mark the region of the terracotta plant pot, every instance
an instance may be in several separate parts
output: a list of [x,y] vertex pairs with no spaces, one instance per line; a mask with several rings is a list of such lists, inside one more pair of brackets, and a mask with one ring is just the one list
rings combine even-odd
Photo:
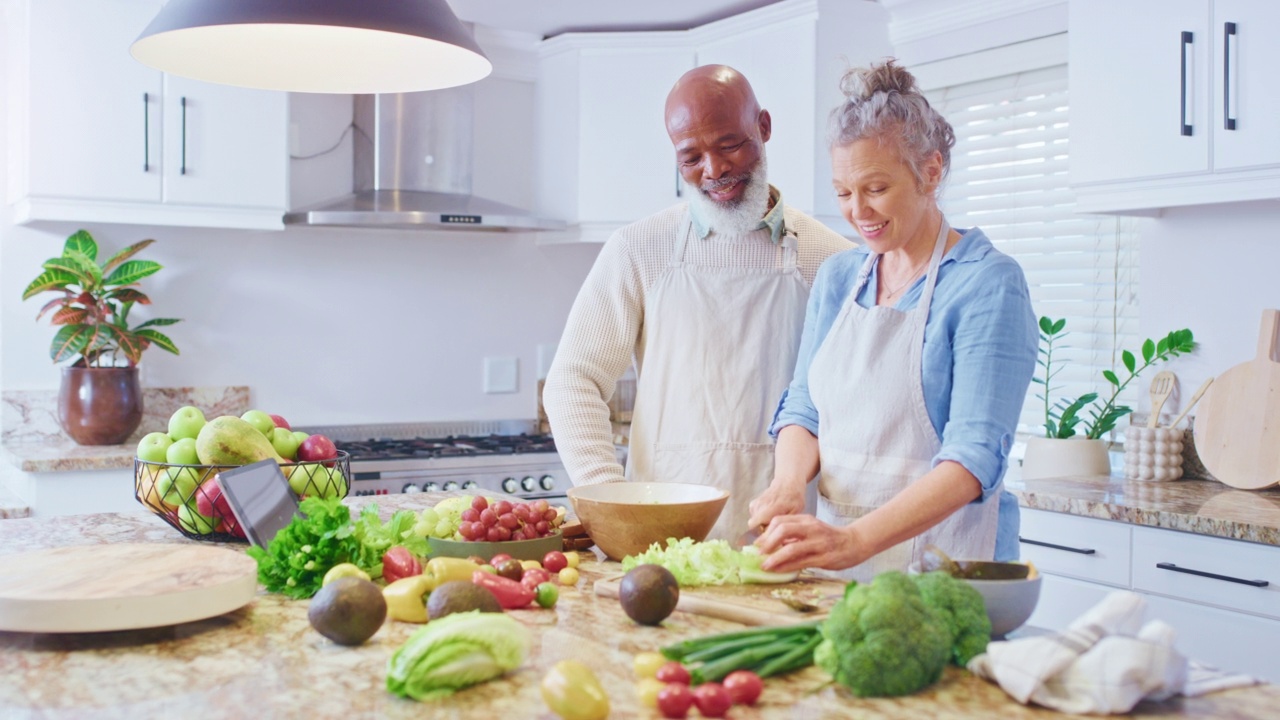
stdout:
[[1035,437],[1028,440],[1022,467],[1022,479],[1027,480],[1058,477],[1105,476],[1110,474],[1110,463],[1106,441],[1081,438],[1057,439]]
[[100,368],[71,366],[63,368],[58,404],[58,416],[61,427],[76,442],[83,445],[113,445],[123,443],[140,425],[143,415],[143,400],[136,367],[114,367]]

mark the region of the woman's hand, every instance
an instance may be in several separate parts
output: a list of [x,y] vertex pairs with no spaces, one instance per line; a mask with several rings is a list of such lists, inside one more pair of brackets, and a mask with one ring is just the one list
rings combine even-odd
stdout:
[[843,570],[861,563],[869,557],[850,528],[837,528],[808,515],[786,515],[774,518],[766,531],[754,544],[767,556],[762,565],[763,569],[776,572],[792,572],[807,568],[819,568],[833,570]]
[[786,481],[776,477],[765,492],[750,502],[749,507],[750,515],[749,528],[763,528],[769,525],[773,517],[800,514],[805,511],[805,484]]

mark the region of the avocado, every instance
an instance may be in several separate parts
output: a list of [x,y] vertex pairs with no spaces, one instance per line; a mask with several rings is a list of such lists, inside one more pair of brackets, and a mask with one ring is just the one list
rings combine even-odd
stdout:
[[369,580],[349,576],[337,579],[322,587],[312,599],[308,609],[308,618],[313,628],[322,635],[338,644],[350,646],[360,645],[374,635],[385,620],[387,612],[386,602],[378,586]]
[[429,619],[433,620],[455,613],[477,610],[484,612],[501,613],[502,609],[494,595],[489,590],[464,580],[456,580],[443,583],[432,592],[427,601],[427,611]]
[[636,567],[626,574],[620,583],[619,598],[624,612],[634,621],[643,625],[658,625],[675,610],[679,597],[679,585],[672,573],[662,566],[653,564],[644,564]]

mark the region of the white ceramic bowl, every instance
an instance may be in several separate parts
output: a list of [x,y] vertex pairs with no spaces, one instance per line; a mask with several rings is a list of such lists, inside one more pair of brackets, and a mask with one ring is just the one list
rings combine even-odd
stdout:
[[[1000,638],[1022,626],[1033,613],[1039,598],[1041,582],[1041,576],[1037,573],[1034,577],[1021,579],[999,580],[959,578],[978,591],[983,597],[986,611],[992,626],[992,637]],[[909,574],[918,574],[921,570],[916,562],[909,567]]]

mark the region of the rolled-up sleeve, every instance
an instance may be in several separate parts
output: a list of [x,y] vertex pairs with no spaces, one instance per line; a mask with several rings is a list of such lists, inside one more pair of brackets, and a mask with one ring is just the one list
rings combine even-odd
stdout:
[[968,297],[956,303],[956,313],[948,320],[955,323],[951,334],[952,356],[952,391],[940,449],[934,460],[934,465],[944,461],[958,462],[978,479],[983,489],[982,501],[997,490],[1005,472],[1019,417],[1034,370],[1037,350],[1038,332],[1025,279],[1019,266],[1011,259],[1005,257],[974,278]]

